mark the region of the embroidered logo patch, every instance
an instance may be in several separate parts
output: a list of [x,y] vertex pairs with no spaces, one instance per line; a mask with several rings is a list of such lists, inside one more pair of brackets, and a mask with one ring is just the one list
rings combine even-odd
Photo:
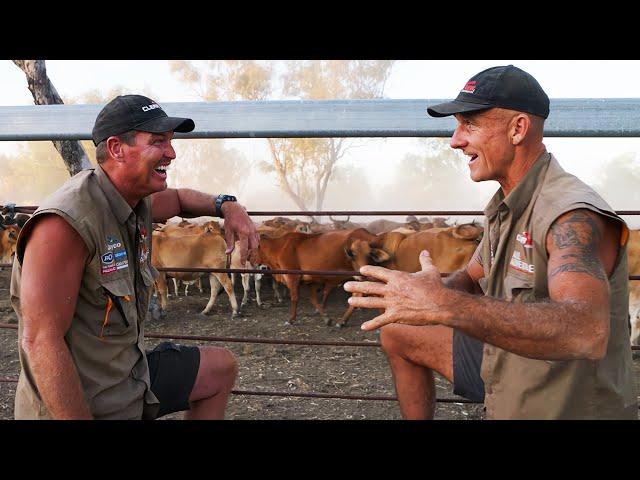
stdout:
[[110,273],[116,271],[117,267],[114,261],[114,256],[112,252],[109,252],[101,255],[101,263],[102,261],[101,269],[101,273],[104,274]]
[[517,234],[516,239],[519,242],[525,247],[523,248],[532,248],[533,244],[532,239],[528,231],[524,231],[521,233]]
[[521,259],[521,254],[519,251],[515,250],[510,261],[510,266],[519,271],[532,274],[534,273],[534,264],[529,264],[525,262]]
[[126,260],[116,262],[116,266],[117,270],[122,270],[120,269],[128,268],[128,260],[124,259]]
[[106,238],[107,248],[109,251],[113,250],[117,248],[122,248],[122,244],[119,239],[113,236],[107,234]]
[[476,81],[472,81],[474,80],[467,82],[461,91],[461,92],[468,93],[474,93],[476,88]]
[[106,235],[106,248],[108,252],[101,255],[101,273],[106,274],[114,272],[128,267],[127,253],[121,241],[115,235]]

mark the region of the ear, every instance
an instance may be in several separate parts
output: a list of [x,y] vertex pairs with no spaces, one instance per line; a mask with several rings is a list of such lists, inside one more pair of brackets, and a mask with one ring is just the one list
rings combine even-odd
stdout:
[[519,113],[512,119],[510,130],[510,136],[512,145],[516,146],[522,143],[526,136],[531,126],[531,121],[528,115]]
[[372,260],[376,263],[378,264],[383,263],[391,259],[391,256],[385,251],[381,249],[375,248],[370,251],[369,255]]
[[116,136],[112,136],[107,139],[107,143],[106,145],[109,156],[113,157],[117,161],[121,161],[124,157],[124,153],[123,149],[125,144]]

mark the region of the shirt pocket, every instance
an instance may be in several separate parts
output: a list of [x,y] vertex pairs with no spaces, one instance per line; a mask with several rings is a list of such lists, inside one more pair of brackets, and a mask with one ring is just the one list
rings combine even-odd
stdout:
[[517,276],[508,274],[505,278],[504,283],[504,289],[506,296],[506,300],[511,302],[524,303],[535,301],[534,293],[533,291],[534,287],[533,278],[529,279],[524,279]]
[[120,278],[101,282],[100,288],[104,297],[104,310],[103,315],[100,320],[99,335],[101,338],[106,337],[122,335],[128,332],[136,322],[136,317],[135,300],[133,288],[130,282],[127,278]]

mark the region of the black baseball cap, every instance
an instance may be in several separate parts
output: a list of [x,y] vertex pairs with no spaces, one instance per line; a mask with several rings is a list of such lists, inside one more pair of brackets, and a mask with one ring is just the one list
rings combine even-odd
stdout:
[[92,132],[93,141],[96,146],[101,142],[111,136],[121,134],[131,130],[135,130],[156,133],[162,133],[171,131],[184,132],[190,132],[196,127],[192,119],[176,117],[169,117],[155,101],[142,95],[122,95],[116,97],[104,106],[97,116]]
[[546,119],[549,114],[549,98],[535,78],[523,70],[512,65],[489,68],[477,74],[468,81],[460,92],[455,100],[432,106],[427,109],[428,114],[434,117],[443,117],[455,114],[475,111],[498,107],[529,113]]

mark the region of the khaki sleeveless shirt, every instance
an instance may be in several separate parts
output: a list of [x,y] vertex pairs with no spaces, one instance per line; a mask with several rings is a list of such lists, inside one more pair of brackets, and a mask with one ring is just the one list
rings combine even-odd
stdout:
[[485,386],[485,402],[487,419],[637,419],[637,399],[632,374],[632,362],[628,324],[628,274],[626,250],[627,228],[623,221],[599,195],[576,177],[565,172],[551,154],[545,152],[527,173],[520,184],[505,198],[501,189],[496,193],[485,209],[485,234],[479,247],[485,275],[479,282],[485,295],[512,302],[532,302],[548,300],[546,237],[551,224],[563,213],[579,208],[593,211],[623,223],[623,233],[617,262],[610,277],[610,331],[606,356],[600,360],[549,361],[526,358],[485,343],[481,373]]
[[[23,323],[19,305],[21,268],[25,247],[25,234],[30,230],[35,218],[45,214],[56,214],[66,220],[82,237],[90,254],[90,260],[85,268],[71,325],[65,336],[65,340],[74,361],[90,411],[96,419],[136,419],[154,417],[159,402],[150,390],[149,370],[144,350],[144,322],[150,299],[151,289],[157,272],[150,264],[152,221],[149,198],[144,198],[133,210],[125,201],[100,166],[79,172],[43,202],[34,215],[24,226],[18,239],[10,292],[13,307],[19,319],[19,343],[22,339]],[[50,417],[40,397],[24,351],[19,348],[21,369],[15,400],[15,419],[46,419]],[[64,256],[66,252],[51,252],[51,254]]]

